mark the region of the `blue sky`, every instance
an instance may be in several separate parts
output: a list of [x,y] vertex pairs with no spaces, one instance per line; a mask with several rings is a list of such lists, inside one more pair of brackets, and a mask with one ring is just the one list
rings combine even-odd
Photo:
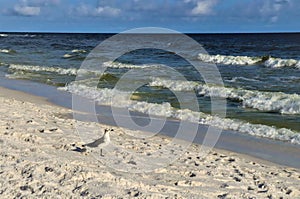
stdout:
[[182,32],[291,32],[300,31],[300,0],[2,0],[0,3],[0,31],[46,32],[118,32],[140,27],[160,27],[173,29]]

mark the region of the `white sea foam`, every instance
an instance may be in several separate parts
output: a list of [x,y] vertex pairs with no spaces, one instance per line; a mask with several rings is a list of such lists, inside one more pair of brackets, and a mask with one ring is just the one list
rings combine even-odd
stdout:
[[87,52],[86,50],[80,49],[74,49],[70,52],[72,53],[67,53],[63,55],[63,58],[67,58],[65,59],[75,57]]
[[[47,72],[56,73],[62,75],[72,75],[74,76],[80,74],[80,75],[91,74],[97,75],[98,76],[103,75],[106,73],[101,73],[101,71],[94,70],[90,69],[82,69],[70,68],[52,67],[41,66],[25,65],[11,64],[7,66],[9,67],[8,68],[12,70],[26,71],[31,72]],[[8,65],[3,65],[6,66]]]
[[191,91],[195,90],[199,95],[206,96],[225,98],[236,101],[241,101],[244,107],[257,109],[262,111],[275,112],[286,114],[300,114],[300,95],[296,94],[287,94],[280,92],[270,92],[256,91],[241,89],[232,88],[224,87],[202,84],[197,82],[185,81],[181,81],[167,80],[159,78],[153,78],[152,82],[149,83],[150,86],[162,86],[170,89],[176,91]]
[[232,65],[252,65],[262,61],[262,59],[258,57],[239,56],[235,56],[217,55],[199,54],[197,58],[204,62],[219,64]]
[[[92,69],[82,69],[70,68],[52,67],[44,66],[28,65],[16,64],[12,64],[6,65],[8,64],[2,64],[3,66],[7,66],[11,70],[15,70],[33,72],[48,72],[55,73],[63,75],[75,75],[73,76],[80,74],[91,74],[102,75],[101,71]],[[119,63],[115,63],[107,62],[107,63],[106,67],[113,68],[140,68],[157,67],[157,65],[135,65]]]
[[239,80],[251,82],[259,82],[260,80],[255,79],[251,78],[241,77],[235,77],[229,80],[224,80],[227,82],[237,82]]
[[300,61],[292,59],[286,59],[274,58],[270,58],[264,62],[264,65],[268,67],[274,68],[291,67],[299,68],[300,70]]
[[96,101],[102,104],[106,105],[110,105],[114,97],[118,97],[118,102],[120,102],[116,104],[117,107],[121,107],[128,106],[130,101],[128,100],[130,96],[129,92],[124,92],[113,89],[103,88],[105,89],[100,89],[92,87],[87,86],[83,84],[82,85],[82,81],[81,84],[75,83],[71,83],[67,86],[58,89],[68,91],[72,93],[80,95]]
[[8,37],[8,35],[6,34],[0,34],[0,37]]
[[198,59],[204,62],[211,63],[229,65],[252,65],[260,63],[267,67],[275,68],[290,67],[299,68],[300,70],[300,62],[299,60],[291,59],[285,59],[269,57],[259,57],[239,56],[215,55],[201,54],[200,55],[199,53],[198,58]]
[[11,34],[8,36],[17,37],[30,37],[31,38],[36,37],[36,35],[26,34]]
[[86,53],[88,51],[80,49],[79,49],[75,49],[70,52],[75,53]]
[[139,69],[146,68],[157,68],[161,66],[159,64],[153,65],[155,64],[140,64],[142,65],[130,64],[117,62],[113,62],[109,61],[108,62],[104,62],[103,65],[106,67],[112,68],[116,68],[123,69],[121,68],[128,69],[137,69],[141,68]]
[[186,81],[178,80],[177,81],[164,79],[160,78],[152,78],[152,81],[148,84],[151,86],[156,86],[169,88],[170,90],[177,91],[190,91],[194,90],[198,87],[199,83],[190,81]]
[[80,55],[81,54],[85,53],[88,51],[81,49],[75,49],[70,52],[72,53],[68,53],[64,54],[63,58],[67,58],[65,59],[75,57]]
[[31,79],[32,77],[29,73],[29,75],[25,73],[22,71],[15,71],[14,73],[10,74],[5,74],[5,77],[11,79]]
[[62,56],[64,57],[62,58],[70,58],[76,56],[72,54],[66,54]]
[[22,35],[20,36],[27,37],[32,37],[30,38],[36,37],[36,35],[24,34],[26,35]]
[[300,133],[294,132],[288,129],[284,128],[277,129],[277,128],[270,126],[258,124],[251,124],[244,121],[213,116],[204,113],[191,111],[192,110],[184,109],[182,110],[173,108],[168,102],[160,104],[143,102],[130,100],[130,94],[126,92],[120,91],[113,89],[106,89],[92,88],[81,84],[75,83],[71,83],[66,87],[60,89],[94,100],[100,104],[107,105],[112,105],[112,98],[117,97],[118,99],[118,103],[114,103],[113,106],[127,108],[130,110],[153,115],[176,118],[177,119],[189,121],[196,122],[200,124],[209,125],[222,129],[238,131],[244,133],[256,136],[265,137],[280,140],[287,141],[296,144],[300,144]]
[[14,70],[30,71],[33,72],[49,72],[56,73],[64,75],[76,75],[78,71],[78,69],[72,68],[67,69],[58,67],[50,67],[42,66],[24,65],[10,64],[9,67],[9,69]]
[[10,49],[0,49],[0,53],[7,53],[7,54],[15,52],[16,51],[14,51]]
[[256,136],[270,138],[278,140],[286,141],[290,142],[294,144],[300,144],[300,132],[295,132],[289,129],[283,128],[276,128],[276,127],[259,124],[253,124],[243,121],[234,119],[222,118],[210,116],[204,120],[203,124],[205,124],[228,130],[232,130]]

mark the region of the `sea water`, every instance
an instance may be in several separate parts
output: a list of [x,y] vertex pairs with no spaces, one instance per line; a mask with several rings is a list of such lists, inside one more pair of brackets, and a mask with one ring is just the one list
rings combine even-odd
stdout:
[[[141,49],[129,52],[116,59],[103,63],[107,69],[103,74],[95,69],[86,70],[79,70],[82,63],[93,49],[104,40],[109,38],[114,34],[76,34],[4,33],[0,35],[0,69],[6,78],[21,79],[54,85],[57,89],[76,94],[93,100],[102,105],[111,105],[111,96],[116,96],[119,102],[115,106],[142,113],[190,121],[247,134],[290,142],[296,144],[300,144],[300,34],[195,34],[187,35],[199,43],[208,53],[197,53],[194,58],[202,62],[216,64],[220,72],[225,86],[206,84],[202,77],[191,64],[175,53],[156,49]],[[132,93],[125,89],[123,90],[113,89],[126,72],[134,69],[133,75],[148,82],[141,86]],[[227,99],[227,114],[226,118],[211,114],[211,97]],[[199,109],[181,109],[181,103],[189,104],[194,102],[187,97],[180,103],[172,90],[187,96],[192,93],[196,95]],[[93,86],[90,81],[80,82],[74,81],[79,72],[99,77],[97,87]],[[179,80],[175,77],[170,79],[165,67],[170,67],[184,76],[188,81]],[[193,49],[189,49],[185,54],[194,54]],[[128,82],[135,81],[129,77],[126,77]]]

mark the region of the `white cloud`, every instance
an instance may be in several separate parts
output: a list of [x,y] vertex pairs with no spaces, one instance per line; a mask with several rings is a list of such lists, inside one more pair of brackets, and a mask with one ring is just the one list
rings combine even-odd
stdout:
[[121,10],[120,9],[108,6],[104,6],[92,7],[88,5],[84,4],[82,4],[77,7],[73,9],[72,8],[71,14],[75,14],[81,16],[88,16],[101,17],[99,16],[106,17],[113,17],[118,16],[121,12]]
[[188,3],[192,3],[196,4],[194,8],[191,10],[191,14],[194,15],[209,15],[213,13],[213,8],[217,3],[218,0],[186,0],[183,2]]
[[84,4],[83,4],[79,6],[73,9],[72,8],[72,13],[78,14],[79,15],[84,15],[82,16],[87,15],[89,14],[89,10],[90,10],[88,6]]
[[14,12],[19,15],[28,16],[36,16],[40,14],[40,7],[27,6],[15,5],[13,9]]
[[40,15],[41,11],[41,8],[46,6],[57,5],[60,3],[60,0],[19,0],[17,4],[11,9],[6,12],[16,15],[27,16],[36,16]]
[[60,3],[60,0],[22,0],[20,2],[22,3],[19,3],[23,5],[36,6],[42,6],[57,5]]
[[291,3],[290,2],[289,0],[265,0],[263,5],[259,10],[259,11],[263,17],[265,17],[269,18],[270,21],[274,23],[275,22],[279,19],[279,15],[282,10],[284,10],[285,6],[287,6]]
[[97,7],[95,11],[95,16],[118,16],[120,14],[121,10],[117,8],[114,8],[107,6],[103,7]]

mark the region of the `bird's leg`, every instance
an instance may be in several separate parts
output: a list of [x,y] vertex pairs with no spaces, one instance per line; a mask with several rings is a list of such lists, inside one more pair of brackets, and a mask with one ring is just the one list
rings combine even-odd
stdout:
[[104,156],[102,152],[102,147],[100,150],[100,155],[103,156]]

